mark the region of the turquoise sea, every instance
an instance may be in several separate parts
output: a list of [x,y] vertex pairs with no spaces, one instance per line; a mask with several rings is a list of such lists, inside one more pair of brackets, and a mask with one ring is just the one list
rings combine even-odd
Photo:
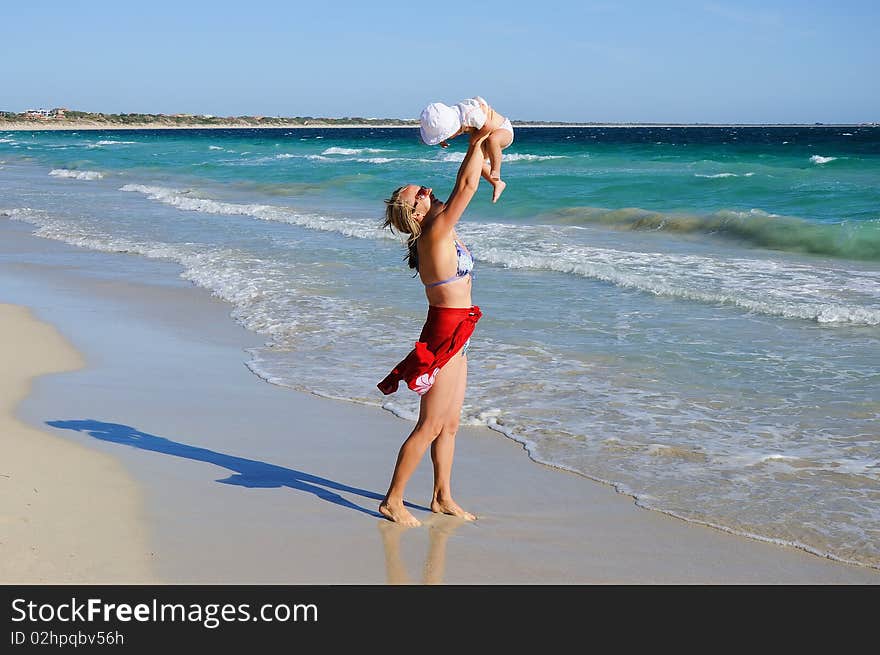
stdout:
[[[485,182],[458,229],[477,260],[473,299],[485,313],[472,342],[464,422],[488,426],[522,443],[531,459],[610,483],[648,509],[846,561],[880,569],[880,128],[867,126],[786,127],[517,128],[514,144],[504,152],[502,175],[509,187],[496,205]],[[426,184],[441,198],[451,189],[466,144],[458,138],[447,151],[420,145],[417,129],[316,129],[0,132],[0,220],[27,224],[37,235],[94,250],[131,253],[134,268],[142,257],[176,261],[183,277],[228,302],[234,319],[265,338],[265,345],[248,353],[248,367],[267,382],[414,416],[418,397],[405,390],[385,398],[374,385],[413,347],[426,312],[422,287],[405,266],[402,244],[378,227],[385,197],[404,183]]]

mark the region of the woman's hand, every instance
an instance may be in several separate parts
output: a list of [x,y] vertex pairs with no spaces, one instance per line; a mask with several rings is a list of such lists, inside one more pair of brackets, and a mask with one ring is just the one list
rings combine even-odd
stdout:
[[473,131],[470,136],[470,146],[472,147],[480,144],[488,137],[492,130],[489,126],[489,122],[487,120],[481,129]]

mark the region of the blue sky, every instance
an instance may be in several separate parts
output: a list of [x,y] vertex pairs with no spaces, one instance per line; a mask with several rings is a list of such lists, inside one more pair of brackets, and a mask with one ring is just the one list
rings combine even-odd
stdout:
[[121,2],[4,2],[0,44],[0,110],[63,106],[85,111],[388,117],[414,118],[428,101],[456,102],[472,95],[483,95],[497,110],[515,120],[705,122],[880,122],[880,86],[876,69],[880,58],[880,3],[865,1],[712,0],[491,2],[351,2],[347,0],[296,2]]

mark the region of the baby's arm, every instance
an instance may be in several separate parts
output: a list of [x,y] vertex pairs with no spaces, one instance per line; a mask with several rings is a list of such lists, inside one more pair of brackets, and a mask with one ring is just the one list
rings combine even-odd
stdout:
[[457,132],[453,134],[445,140],[441,141],[438,145],[443,148],[448,148],[449,146],[448,141],[464,133],[469,133],[472,129],[465,126],[461,126]]

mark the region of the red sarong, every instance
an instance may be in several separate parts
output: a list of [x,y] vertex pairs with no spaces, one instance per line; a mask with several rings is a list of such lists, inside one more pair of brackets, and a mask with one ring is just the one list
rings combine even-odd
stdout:
[[476,324],[482,315],[479,307],[475,305],[469,308],[452,308],[429,306],[427,318],[419,339],[415,344],[415,348],[377,386],[385,395],[397,392],[400,380],[405,381],[408,387],[420,395],[427,393],[432,386],[438,372],[464,345],[473,333]]

